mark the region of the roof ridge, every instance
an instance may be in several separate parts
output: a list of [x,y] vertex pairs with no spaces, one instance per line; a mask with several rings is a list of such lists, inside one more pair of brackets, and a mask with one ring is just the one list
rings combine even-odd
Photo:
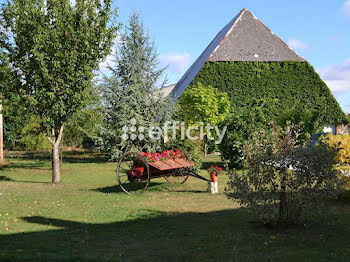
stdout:
[[[230,28],[225,35],[221,40],[214,50],[209,56],[207,59],[207,62],[213,56],[220,46],[226,39],[230,33],[231,33],[238,22],[241,19],[245,12],[251,12],[247,9],[245,8],[243,9],[242,9],[240,13],[229,22],[224,28],[230,24],[234,19],[234,21]],[[221,31],[220,31],[217,36],[218,36]]]

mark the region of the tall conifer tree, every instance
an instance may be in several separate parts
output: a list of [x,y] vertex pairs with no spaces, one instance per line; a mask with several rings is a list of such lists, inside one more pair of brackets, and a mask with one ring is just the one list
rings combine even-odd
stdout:
[[[160,148],[161,144],[161,140],[152,140],[147,136],[150,126],[159,124],[165,108],[165,101],[157,92],[156,86],[165,82],[162,76],[165,69],[159,69],[158,56],[154,45],[144,27],[139,14],[135,13],[130,16],[129,23],[120,39],[115,56],[115,67],[111,67],[111,76],[105,78],[102,86],[103,100],[103,104],[106,108],[106,113],[102,129],[103,145],[105,149],[111,152],[113,157],[117,158],[123,153],[129,150],[156,150]],[[132,120],[136,119],[136,125]],[[136,131],[132,126],[138,128]]]

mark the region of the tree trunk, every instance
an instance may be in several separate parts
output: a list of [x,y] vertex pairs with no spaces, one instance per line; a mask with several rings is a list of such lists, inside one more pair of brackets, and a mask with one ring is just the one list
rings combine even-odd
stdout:
[[52,183],[59,183],[60,181],[60,164],[59,149],[59,145],[55,143],[52,147]]
[[52,146],[52,183],[59,183],[60,181],[60,164],[61,166],[60,159],[59,146],[62,138],[63,132],[63,126],[61,126],[58,132],[57,132],[53,127],[51,136],[47,136],[47,138],[51,144]]
[[[3,162],[4,161],[3,148],[4,144],[3,143],[3,121],[2,108],[2,104],[1,97],[0,98],[0,162]],[[1,93],[0,95],[1,96]]]
[[285,174],[283,174],[281,178],[281,188],[280,197],[279,214],[279,222],[283,224],[284,223],[285,223],[288,218],[287,217],[287,199],[285,181]]

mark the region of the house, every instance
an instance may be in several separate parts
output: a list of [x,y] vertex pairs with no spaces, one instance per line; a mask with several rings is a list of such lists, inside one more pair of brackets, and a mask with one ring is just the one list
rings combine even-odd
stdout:
[[210,85],[228,93],[231,98],[232,104],[231,108],[236,108],[248,110],[255,104],[262,104],[269,110],[268,117],[276,118],[292,109],[299,110],[307,110],[318,117],[317,121],[326,125],[330,123],[334,125],[344,123],[346,118],[344,113],[329,89],[306,59],[302,57],[293,50],[248,10],[244,9],[223,28],[195,61],[175,86],[166,86],[163,93],[168,93],[171,88],[170,97],[176,102],[184,91],[199,82],[205,85]]

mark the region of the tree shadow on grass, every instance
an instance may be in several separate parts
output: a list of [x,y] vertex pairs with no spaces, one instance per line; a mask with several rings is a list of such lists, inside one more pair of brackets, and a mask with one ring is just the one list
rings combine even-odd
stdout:
[[0,170],[4,170],[19,169],[36,169],[45,170],[49,170],[49,168],[43,168],[45,164],[45,163],[40,162],[36,162],[24,163],[21,162],[17,163],[11,163],[6,165],[2,167],[0,167]]
[[0,181],[13,181],[11,178],[4,176],[0,176]]
[[[105,163],[109,161],[109,157],[105,154],[92,152],[88,151],[64,151],[62,155],[63,159],[62,160],[63,163]],[[13,153],[7,157],[10,159],[35,160],[44,161],[51,161],[51,152],[49,151],[35,152],[25,152],[19,151],[21,152],[11,152]]]
[[[169,213],[151,210],[138,210],[138,213],[130,213],[130,218],[120,222],[102,223],[79,222],[39,216],[21,218],[28,223],[57,227],[51,230],[5,235],[0,235],[0,261],[7,261],[107,261],[253,261],[280,261],[283,253],[283,261],[297,261],[306,257],[311,261],[317,261],[320,257],[327,258],[331,249],[333,260],[345,259],[350,253],[347,247],[346,236],[350,231],[342,226],[329,228],[318,228],[306,230],[300,227],[290,229],[286,231],[277,231],[263,227],[250,216],[245,209],[236,209],[204,213]],[[326,238],[327,242],[320,239],[320,233]]]
[[88,156],[86,154],[84,155],[70,155],[72,156],[67,155],[63,155],[63,163],[92,163],[101,164],[110,162],[109,156],[100,154],[95,154]]
[[[121,188],[119,185],[112,185],[114,186],[110,186],[93,189],[93,191],[96,191],[104,193],[125,193]],[[132,193],[136,193],[136,191],[139,191],[143,189],[145,185],[145,183],[135,183],[137,184],[127,187],[126,189]],[[150,182],[149,186],[148,186],[147,190],[152,191],[152,187],[158,186],[163,184],[164,183],[154,182]]]

